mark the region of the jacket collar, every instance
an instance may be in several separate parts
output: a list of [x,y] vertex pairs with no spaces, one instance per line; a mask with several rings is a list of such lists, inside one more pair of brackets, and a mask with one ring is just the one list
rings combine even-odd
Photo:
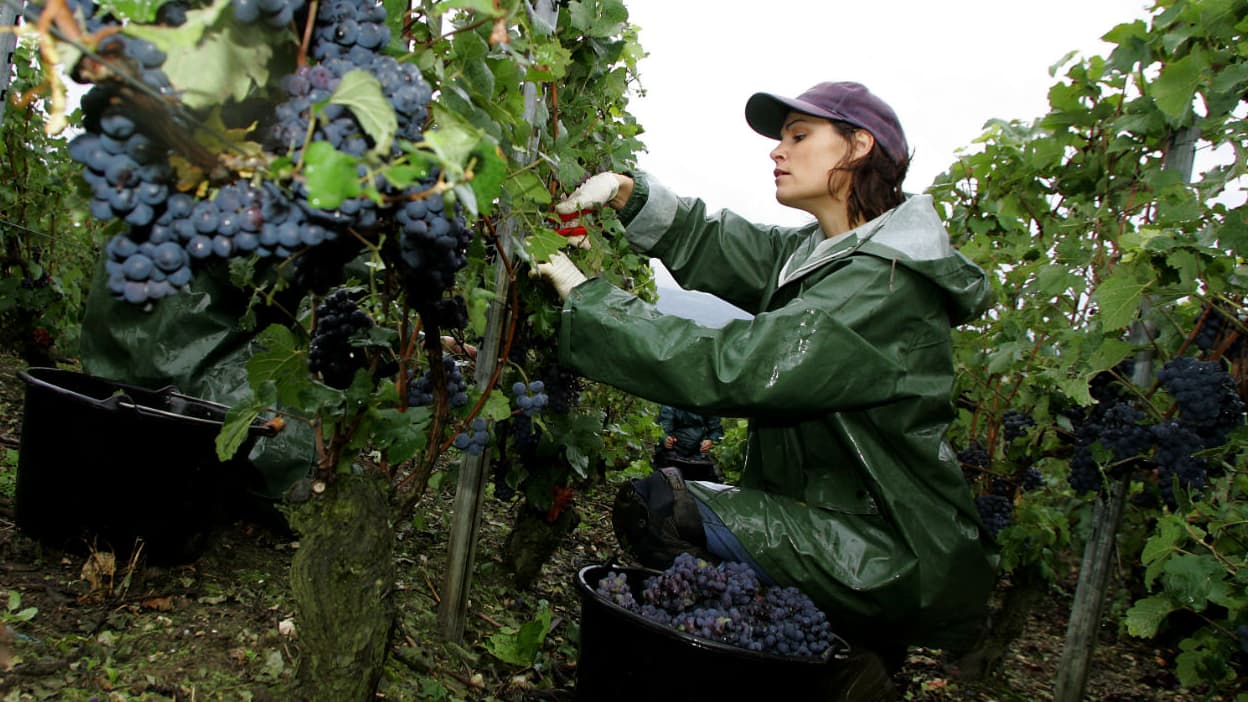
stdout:
[[874,237],[877,232],[884,226],[898,208],[894,208],[866,223],[832,238],[827,238],[821,229],[817,228],[807,237],[789,257],[782,268],[779,276],[778,285],[783,286],[832,261],[848,256]]

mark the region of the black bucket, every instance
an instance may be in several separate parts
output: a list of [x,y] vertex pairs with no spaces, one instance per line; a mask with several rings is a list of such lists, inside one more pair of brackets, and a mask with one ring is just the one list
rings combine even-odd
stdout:
[[821,657],[792,657],[758,652],[686,634],[648,619],[600,596],[595,590],[599,580],[610,572],[624,573],[635,596],[641,593],[644,581],[659,572],[649,569],[594,565],[581,568],[575,579],[582,605],[582,613],[575,699],[585,702],[639,701],[722,702],[729,700],[767,700],[782,694],[787,699],[819,701],[833,699],[842,662],[849,656],[849,644],[834,635],[830,650]]
[[[239,494],[259,476],[243,457],[223,463],[216,458],[215,442],[229,407],[177,393],[172,387],[151,390],[67,370],[35,367],[17,373],[26,386],[15,500],[16,524],[29,535],[53,546],[74,550],[97,548],[128,556],[141,539],[144,555],[157,562],[185,562],[194,559],[230,496]],[[255,439],[274,432],[256,419],[236,456],[245,457]]]

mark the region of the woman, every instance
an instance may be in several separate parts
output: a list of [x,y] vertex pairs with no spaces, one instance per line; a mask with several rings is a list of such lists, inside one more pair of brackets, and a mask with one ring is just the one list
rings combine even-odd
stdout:
[[709,292],[756,315],[715,329],[657,312],[654,307],[598,279],[587,280],[560,254],[538,268],[564,296],[560,360],[586,376],[656,402],[750,419],[747,455],[738,488],[652,476],[617,502],[616,531],[644,562],[659,565],[678,549],[751,562],[769,581],[799,587],[821,606],[841,633],[882,648],[918,644],[958,650],[975,640],[993,582],[993,556],[956,460],[943,438],[953,416],[951,327],[979,316],[988,304],[989,286],[983,271],[954,250],[928,195],[905,196],[900,187],[910,160],[904,133],[892,109],[860,84],[819,83],[796,99],[756,93],[745,106],[750,127],[779,141],[772,151],[777,201],[810,213],[816,221],[798,228],[757,226],[726,210],[708,215],[702,201],[677,197],[648,175],[599,174],[557,207],[567,214],[606,205],[617,207],[631,245],[662,260],[682,287]]

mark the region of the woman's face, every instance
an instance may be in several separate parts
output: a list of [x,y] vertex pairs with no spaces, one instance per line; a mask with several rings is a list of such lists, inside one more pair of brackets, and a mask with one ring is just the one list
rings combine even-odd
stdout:
[[845,161],[851,142],[843,137],[832,123],[826,119],[793,111],[786,116],[779,142],[770,155],[775,164],[776,200],[782,204],[815,214],[838,200],[844,202],[844,193],[848,185],[848,177],[840,174],[830,177],[832,170]]

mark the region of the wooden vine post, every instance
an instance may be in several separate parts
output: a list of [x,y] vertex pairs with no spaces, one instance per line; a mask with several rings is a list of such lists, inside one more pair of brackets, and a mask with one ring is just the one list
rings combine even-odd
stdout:
[[[1098,499],[1092,521],[1092,531],[1084,552],[1055,685],[1054,702],[1078,702],[1084,698],[1089,670],[1111,574],[1118,531],[1130,481],[1130,475],[1111,482],[1106,495]],[[1151,332],[1143,321],[1152,303],[1146,298],[1141,305],[1140,319],[1132,326],[1132,342],[1143,349],[1136,355],[1132,381],[1136,385],[1145,389],[1152,384],[1154,355],[1150,344]],[[1178,171],[1185,182],[1190,181],[1198,131],[1196,127],[1186,127],[1175,132],[1165,156],[1163,168]]]
[[[444,640],[459,642],[463,637],[467,612],[468,600],[486,482],[490,472],[488,451],[477,455],[466,455],[459,475],[449,536],[447,573],[439,604],[438,619],[439,632]],[[480,389],[486,387],[497,366],[507,309],[509,273],[502,256],[495,264],[495,297],[489,308],[486,332],[476,360],[475,382]],[[531,125],[536,125],[541,95],[538,84],[529,83],[524,86],[524,120]],[[508,218],[498,229],[498,247],[509,252],[519,250],[516,218]],[[556,25],[557,11],[552,0],[538,0],[529,7],[535,24]],[[536,158],[539,132],[535,129],[523,157],[526,163]]]
[[[0,63],[3,67],[3,73],[0,73],[0,124],[3,123],[6,106],[9,100],[9,87],[17,36],[16,32],[0,32]],[[7,3],[0,3],[0,27],[11,27],[16,25],[18,10],[13,4]]]

